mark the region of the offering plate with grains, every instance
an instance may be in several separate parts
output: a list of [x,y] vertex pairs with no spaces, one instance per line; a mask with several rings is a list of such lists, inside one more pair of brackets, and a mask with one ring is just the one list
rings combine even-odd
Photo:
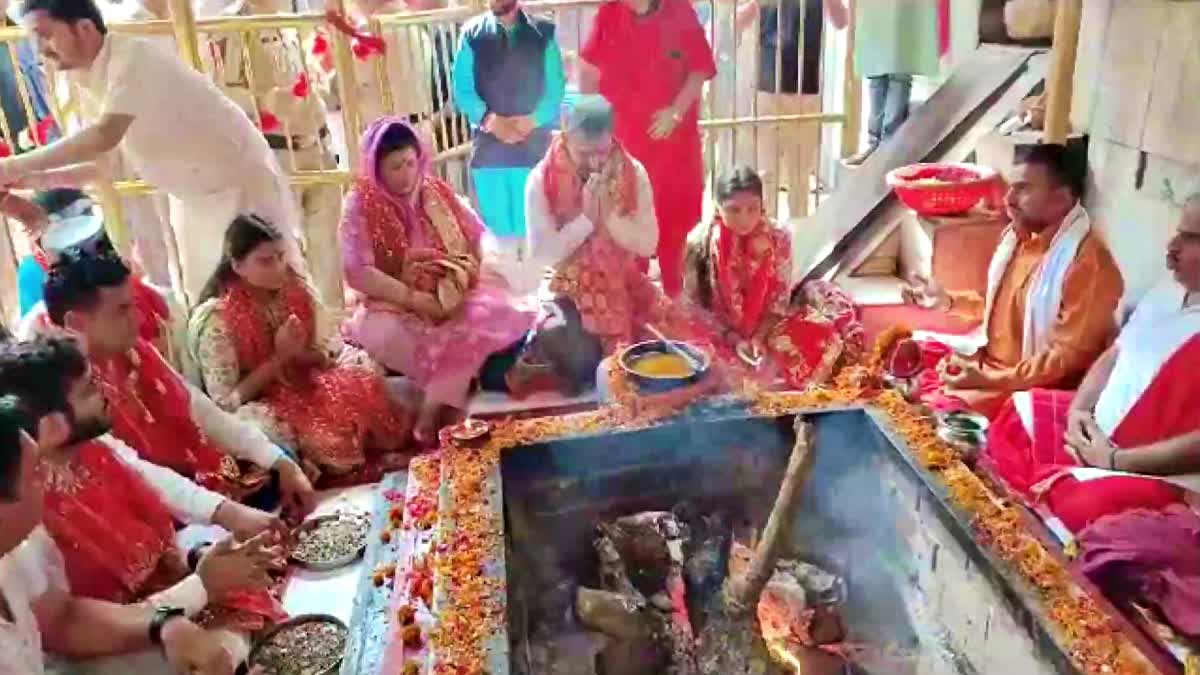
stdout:
[[248,661],[250,666],[259,666],[270,675],[331,675],[338,672],[347,646],[349,631],[345,624],[333,616],[320,614],[310,614],[295,617],[277,626],[263,635],[251,650]]
[[352,563],[363,554],[371,524],[366,516],[355,513],[339,513],[309,519],[294,530],[290,558],[301,566],[316,570],[332,570]]

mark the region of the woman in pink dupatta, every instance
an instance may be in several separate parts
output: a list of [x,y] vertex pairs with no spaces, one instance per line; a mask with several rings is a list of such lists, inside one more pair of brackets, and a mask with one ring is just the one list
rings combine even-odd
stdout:
[[429,442],[434,438],[439,415],[444,407],[464,408],[471,383],[489,355],[511,346],[531,328],[536,312],[518,306],[498,278],[481,276],[481,241],[485,231],[480,219],[447,183],[430,173],[430,152],[407,121],[395,117],[379,119],[364,133],[359,174],[344,206],[341,233],[344,271],[348,285],[364,298],[347,326],[350,337],[386,368],[405,374],[423,391],[424,401],[415,431],[418,441]]

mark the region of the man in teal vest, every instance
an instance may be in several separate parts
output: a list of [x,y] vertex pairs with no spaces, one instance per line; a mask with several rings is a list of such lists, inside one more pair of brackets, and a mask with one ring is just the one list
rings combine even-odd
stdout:
[[453,71],[455,101],[460,111],[466,115],[476,130],[471,169],[483,221],[500,242],[501,268],[515,286],[528,286],[532,276],[522,274],[525,231],[524,202],[525,183],[533,167],[545,156],[564,96],[565,84],[561,54],[554,37],[554,23],[524,13],[517,0],[489,0],[489,11],[473,19],[464,28]]

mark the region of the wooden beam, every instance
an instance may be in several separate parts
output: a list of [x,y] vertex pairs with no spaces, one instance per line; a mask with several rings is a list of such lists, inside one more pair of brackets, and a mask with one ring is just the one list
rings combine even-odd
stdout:
[[1082,0],[1056,0],[1057,9],[1054,27],[1052,61],[1047,90],[1047,107],[1044,139],[1046,143],[1066,144],[1070,129],[1070,115],[1072,104],[1074,74],[1082,11]]

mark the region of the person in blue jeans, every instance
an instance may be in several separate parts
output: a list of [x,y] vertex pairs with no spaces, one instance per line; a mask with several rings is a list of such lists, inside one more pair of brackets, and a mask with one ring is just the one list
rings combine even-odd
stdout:
[[869,81],[868,146],[845,162],[851,166],[863,163],[882,142],[894,135],[908,118],[913,75],[937,76],[940,65],[937,31],[937,0],[858,0],[855,4],[855,66],[857,73]]
[[471,172],[477,195],[480,215],[500,246],[501,269],[513,286],[524,286],[522,267],[525,233],[525,185],[532,168],[546,155],[566,91],[561,52],[555,40],[555,23],[525,13],[517,0],[488,0],[488,11],[467,23],[463,31],[453,70],[454,101],[476,130]]

